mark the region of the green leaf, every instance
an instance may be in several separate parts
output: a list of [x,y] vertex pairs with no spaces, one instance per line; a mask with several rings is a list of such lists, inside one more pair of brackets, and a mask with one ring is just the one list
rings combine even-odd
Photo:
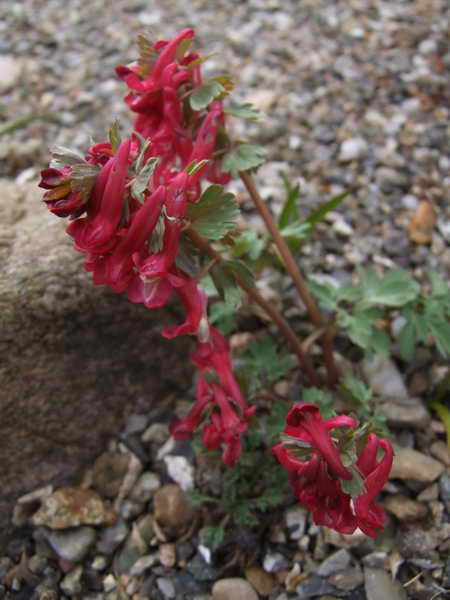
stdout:
[[448,283],[443,279],[440,276],[436,271],[430,271],[429,276],[431,281],[432,291],[431,290],[432,296],[438,297],[445,296],[450,294],[450,289]]
[[199,161],[193,160],[185,169],[186,172],[190,175],[192,175],[196,173],[208,163],[210,161],[207,159],[206,159]]
[[336,415],[334,408],[335,401],[332,395],[321,390],[317,388],[305,388],[302,395],[302,402],[316,404],[319,408],[321,413],[324,418],[328,418],[332,417]]
[[372,330],[371,345],[371,349],[377,354],[381,356],[389,356],[391,341],[387,333],[382,329],[373,325]]
[[116,119],[112,124],[109,130],[108,137],[112,147],[113,154],[115,154],[120,145],[121,141],[120,130],[120,122]]
[[311,226],[309,223],[296,221],[290,223],[281,229],[280,228],[280,233],[284,238],[288,239],[292,239],[296,241],[304,241],[308,236],[311,231]]
[[193,91],[189,98],[191,108],[195,111],[203,110],[215,99],[226,91],[224,86],[217,81],[212,80],[205,83]]
[[345,285],[337,288],[337,297],[339,301],[345,301],[353,303],[360,301],[362,298],[362,291],[360,286]]
[[131,193],[134,198],[141,203],[144,203],[144,193],[147,188],[150,179],[152,175],[159,160],[159,157],[153,157],[148,159],[146,163],[137,175],[131,187]]
[[261,146],[244,143],[242,143],[233,150],[226,154],[222,164],[222,170],[226,172],[230,172],[233,176],[237,176],[241,172],[254,169],[262,164],[265,160],[267,150]]
[[203,193],[199,201],[195,203],[189,203],[188,206],[187,216],[191,223],[191,228],[204,238],[215,240],[220,239],[229,232],[236,228],[236,222],[239,216],[239,207],[234,198],[233,194],[225,192],[222,186],[214,184],[208,187]]
[[352,395],[354,399],[360,402],[363,406],[368,406],[372,398],[373,393],[371,389],[363,382],[350,376],[346,376],[342,381],[341,386]]
[[279,356],[276,345],[272,339],[267,337],[254,341],[250,344],[247,352],[243,357],[251,366],[257,370],[260,380],[269,383],[273,383],[286,376],[289,370],[292,366],[292,361],[290,356]]
[[185,497],[187,501],[191,504],[195,506],[200,506],[207,502],[216,503],[219,501],[215,498],[207,495],[202,494],[198,489],[192,489],[185,492]]
[[301,221],[297,205],[300,195],[300,186],[298,185],[292,186],[286,174],[282,172],[280,174],[286,194],[286,199],[278,219],[278,227],[281,229],[287,226],[292,221]]
[[235,310],[224,302],[216,302],[209,308],[209,322],[220,330],[225,335],[229,335],[235,328]]
[[223,526],[219,525],[220,526],[206,526],[201,529],[200,533],[202,541],[207,547],[213,550],[219,548],[222,544],[224,540],[225,536],[225,530]]
[[320,222],[324,219],[327,214],[328,213],[338,207],[349,194],[348,191],[338,195],[330,200],[324,203],[307,218],[306,220],[311,226],[313,228]]
[[366,269],[358,268],[358,272],[360,277],[363,295],[363,302],[367,304],[379,304],[394,307],[402,306],[416,298],[420,290],[419,284],[411,278],[409,274],[403,269],[392,269],[382,276],[378,276],[372,269]]
[[254,279],[252,274],[249,268],[242,261],[236,260],[223,260],[223,265],[227,270],[231,271],[234,276],[242,281],[250,287],[254,287]]
[[241,232],[237,238],[234,238],[234,244],[232,248],[232,255],[235,257],[239,257],[245,254],[249,256],[252,261],[256,261],[261,255],[266,245],[266,242],[264,238],[259,236],[257,232],[251,229],[247,231]]
[[411,357],[413,355],[416,345],[418,342],[418,338],[415,326],[413,322],[408,322],[400,329],[397,340],[402,357],[407,358]]
[[224,109],[225,113],[235,117],[250,120],[257,120],[260,116],[260,112],[249,103],[244,103],[242,104],[232,104],[228,107]]
[[312,279],[308,279],[307,283],[310,290],[313,295],[318,299],[320,306],[327,310],[332,311],[336,311],[338,308],[337,297],[338,299],[339,288],[326,282],[320,283]]
[[194,38],[187,38],[183,40],[182,40],[180,44],[178,45],[175,56],[176,60],[181,61],[186,53],[189,49],[192,43],[193,39]]
[[355,498],[366,492],[363,479],[355,467],[349,466],[346,468],[351,472],[353,476],[351,480],[340,479],[341,486],[342,492],[346,493]]
[[244,291],[237,285],[233,276],[222,264],[220,264],[213,267],[210,272],[212,278],[219,294],[228,307],[230,311],[235,311],[240,307]]

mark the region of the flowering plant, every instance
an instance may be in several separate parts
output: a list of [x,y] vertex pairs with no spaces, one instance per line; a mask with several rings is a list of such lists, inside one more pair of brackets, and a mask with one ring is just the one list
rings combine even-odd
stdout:
[[[46,190],[43,199],[52,214],[70,219],[66,232],[73,238],[75,249],[85,255],[85,268],[96,285],[108,285],[114,293],[126,293],[130,301],[152,308],[164,307],[174,293],[180,300],[186,312],[184,323],[167,327],[161,333],[166,339],[192,334],[197,346],[190,358],[197,369],[196,402],[184,418],[174,420],[168,429],[176,439],[187,439],[202,425],[202,441],[207,450],[222,448],[222,459],[229,466],[234,466],[241,456],[242,436],[246,433],[257,406],[249,405],[234,375],[228,340],[208,319],[208,299],[199,282],[209,273],[219,293],[237,310],[241,289],[264,310],[290,344],[305,376],[315,386],[324,385],[309,354],[279,312],[260,294],[246,265],[227,254],[235,243],[239,207],[233,196],[222,188],[238,173],[267,227],[318,332],[330,387],[340,379],[333,358],[333,333],[316,306],[288,246],[257,191],[251,173],[263,161],[265,150],[244,142],[232,142],[225,129],[229,116],[253,119],[258,115],[249,104],[225,106],[225,100],[233,86],[227,75],[204,79],[200,68],[204,59],[191,49],[194,31],[186,28],[169,41],[148,42],[144,37],[139,38],[140,57],[132,66],[117,66],[116,73],[130,90],[124,101],[136,116],[131,134],[122,140],[117,123],[110,128],[109,140],[92,145],[84,155],[57,147],[50,168],[43,170],[40,186]],[[387,479],[392,461],[392,446],[365,426],[358,429],[354,418],[343,415],[324,419],[316,405],[303,402],[289,411],[281,442],[272,448],[277,460],[288,470],[295,497],[311,510],[315,522],[349,534],[357,527],[372,537],[384,525],[384,513],[373,501]]]

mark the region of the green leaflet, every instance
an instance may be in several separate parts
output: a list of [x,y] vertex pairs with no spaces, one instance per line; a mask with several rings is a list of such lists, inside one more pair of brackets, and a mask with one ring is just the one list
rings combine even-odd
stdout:
[[201,86],[195,89],[189,97],[190,106],[196,112],[205,108],[214,100],[221,95],[226,92],[225,87],[217,81],[212,80],[205,83]]
[[232,104],[228,107],[224,109],[225,113],[238,118],[242,118],[248,120],[257,120],[260,116],[260,112],[249,103],[245,103],[241,104]]
[[241,172],[251,170],[261,165],[264,161],[267,153],[266,149],[260,146],[244,143],[242,143],[233,150],[226,154],[222,164],[223,171],[230,172],[233,176],[237,176]]
[[214,184],[208,187],[203,193],[199,201],[195,203],[189,203],[188,207],[187,216],[191,224],[191,228],[204,238],[215,240],[220,239],[229,232],[236,228],[236,221],[239,216],[239,207],[234,198],[233,194],[225,192],[222,186]]

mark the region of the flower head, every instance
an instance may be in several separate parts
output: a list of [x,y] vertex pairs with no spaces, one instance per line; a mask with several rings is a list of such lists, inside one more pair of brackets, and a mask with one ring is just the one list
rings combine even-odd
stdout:
[[[329,527],[346,534],[352,533],[358,526],[368,536],[376,536],[377,529],[382,529],[386,518],[380,506],[374,504],[375,498],[386,482],[392,465],[393,453],[391,444],[386,440],[379,439],[374,433],[369,433],[365,446],[357,453],[356,437],[348,436],[349,443],[354,447],[345,447],[345,466],[336,437],[332,437],[331,431],[337,428],[344,427],[352,429],[356,435],[356,423],[354,419],[344,415],[325,419],[321,416],[319,408],[313,404],[296,404],[290,411],[287,417],[284,442],[277,444],[273,449],[274,454],[282,465],[288,470],[295,497],[311,510],[315,523]],[[353,454],[357,458],[352,463],[347,458]],[[383,456],[377,459],[378,450],[382,450]]]

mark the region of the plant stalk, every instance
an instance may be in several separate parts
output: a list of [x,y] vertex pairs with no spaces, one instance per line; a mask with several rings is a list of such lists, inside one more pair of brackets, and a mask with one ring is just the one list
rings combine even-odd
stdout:
[[[321,328],[326,326],[323,317],[311,295],[304,279],[292,255],[286,242],[280,233],[269,210],[256,188],[255,182],[250,174],[246,172],[241,172],[240,176],[256,208],[262,217],[284,262],[286,270],[292,278],[295,286],[309,314],[311,320],[316,327]],[[324,359],[330,386],[335,386],[339,378],[339,374],[334,361],[333,352],[333,335],[329,330],[320,339],[322,346],[324,355]]]
[[[243,289],[252,300],[260,306],[277,326],[288,342],[290,344],[298,359],[301,367],[306,373],[312,385],[318,387],[320,386],[320,381],[315,371],[311,360],[304,352],[298,338],[286,321],[273,306],[264,299],[256,289],[248,285],[233,273],[233,277],[238,285]],[[199,235],[193,230],[189,228],[185,231],[194,244],[206,255],[217,262],[222,262],[222,257]]]

